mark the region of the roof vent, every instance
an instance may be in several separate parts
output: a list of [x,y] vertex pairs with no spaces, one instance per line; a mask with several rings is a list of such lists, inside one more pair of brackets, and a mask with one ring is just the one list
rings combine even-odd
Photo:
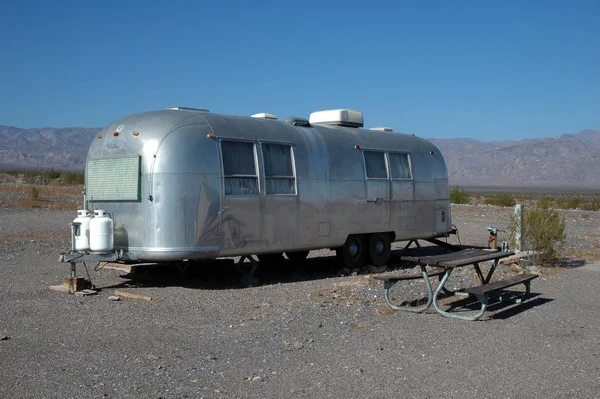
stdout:
[[285,123],[289,124],[293,126],[304,127],[311,127],[311,126],[310,122],[306,119],[298,117],[289,116],[285,118]]
[[208,112],[210,111],[206,109],[202,109],[187,107],[181,107],[177,106],[175,107],[169,107],[164,109],[169,110],[184,110],[189,111],[204,112]]
[[259,113],[251,115],[252,118],[267,119],[273,120],[277,120],[277,118],[275,115],[267,113]]
[[381,126],[377,126],[379,127],[375,127],[368,129],[374,131],[389,132],[393,132],[393,128],[389,127]]
[[338,109],[336,110],[325,110],[311,113],[309,120],[311,124],[324,124],[341,126],[352,127],[364,127],[363,115],[361,111],[342,109]]

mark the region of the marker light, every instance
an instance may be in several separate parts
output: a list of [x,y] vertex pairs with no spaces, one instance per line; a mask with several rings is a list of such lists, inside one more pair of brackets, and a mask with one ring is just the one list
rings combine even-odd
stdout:
[[435,151],[431,150],[428,152],[432,155],[435,153],[433,152]]
[[207,134],[207,138],[212,139],[216,137],[214,133],[212,132],[211,132]]
[[137,137],[137,135],[138,137],[140,133],[137,131],[133,131],[133,133],[132,134]]
[[360,146],[359,145],[355,145],[354,148],[356,149],[360,149]]
[[115,137],[119,136],[119,132],[114,132],[113,135]]
[[98,139],[102,139],[103,135],[102,137],[102,134],[98,134],[97,137]]

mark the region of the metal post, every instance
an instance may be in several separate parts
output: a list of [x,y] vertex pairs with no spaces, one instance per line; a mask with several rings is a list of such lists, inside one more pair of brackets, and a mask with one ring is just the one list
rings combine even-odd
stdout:
[[[72,222],[71,225],[71,229],[72,241],[71,254],[75,253],[76,251],[76,237],[79,233],[80,228],[81,224],[80,222]],[[76,263],[74,262],[70,262],[70,276],[72,279],[76,278]]]
[[514,215],[513,215],[515,223],[515,229],[514,233],[515,241],[515,249],[519,251],[523,251],[522,223],[523,224],[524,204],[517,204],[514,208]]

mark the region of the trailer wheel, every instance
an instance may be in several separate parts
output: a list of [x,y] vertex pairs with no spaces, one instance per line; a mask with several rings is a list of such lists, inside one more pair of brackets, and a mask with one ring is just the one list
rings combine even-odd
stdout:
[[269,254],[263,254],[257,255],[259,262],[266,265],[275,265],[284,261],[283,253],[273,253]]
[[339,260],[348,268],[357,268],[363,265],[366,255],[367,248],[366,247],[366,241],[363,235],[349,235],[346,241],[342,247],[336,249],[336,254]]
[[383,265],[387,263],[390,257],[391,253],[391,240],[389,234],[385,233],[375,233],[370,235],[368,244],[369,250],[369,256],[371,261],[374,266],[379,266]]
[[285,252],[285,254],[290,261],[295,263],[296,262],[300,262],[306,259],[310,251],[294,251],[292,252]]

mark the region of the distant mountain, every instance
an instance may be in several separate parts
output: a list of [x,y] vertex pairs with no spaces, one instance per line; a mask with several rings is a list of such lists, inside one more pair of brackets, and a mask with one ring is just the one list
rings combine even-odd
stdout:
[[24,129],[7,126],[0,126],[0,168],[8,169],[21,168],[52,168],[62,170],[83,170],[89,146],[95,136],[101,129],[97,128],[56,128]]
[[566,134],[560,137],[563,138],[574,138],[592,146],[596,148],[596,149],[600,149],[600,130],[587,129],[575,134]]
[[579,187],[600,187],[600,130],[585,130],[575,134],[566,134],[556,138],[528,139],[517,141],[480,142],[472,139],[430,139],[439,147],[447,162],[451,184],[496,186]]
[[[429,139],[439,147],[446,160],[451,184],[468,186],[567,187],[577,187],[600,188],[600,130],[587,129],[575,134],[566,134],[556,138],[528,139],[517,141],[505,141],[483,142],[468,138],[446,139]],[[0,169],[15,168],[53,168],[59,170],[83,170],[89,145],[101,128],[23,129],[14,127],[0,126]]]

